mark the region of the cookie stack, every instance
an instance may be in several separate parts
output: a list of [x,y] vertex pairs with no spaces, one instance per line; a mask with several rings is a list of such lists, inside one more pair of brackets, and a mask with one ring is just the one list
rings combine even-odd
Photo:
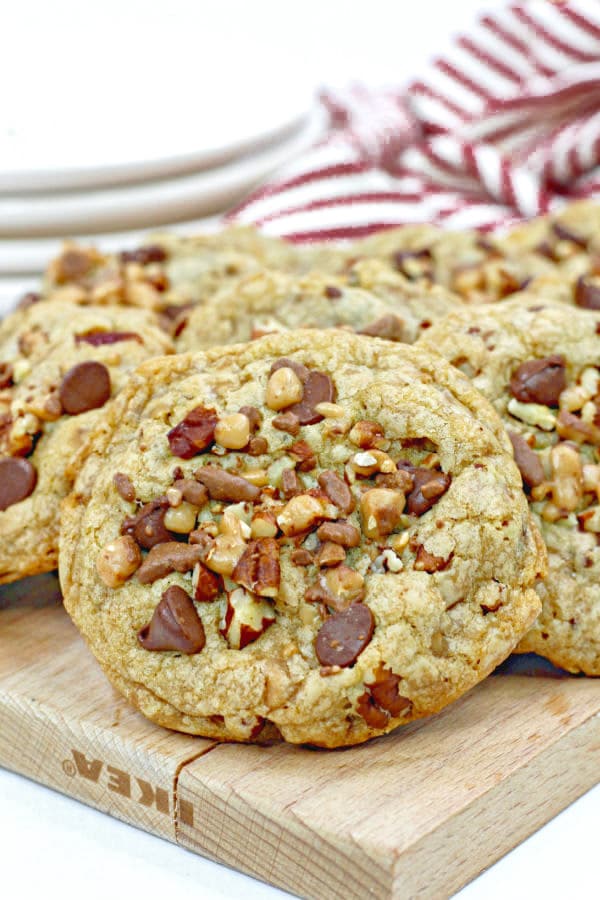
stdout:
[[597,259],[600,207],[579,205],[495,239],[419,226],[386,232],[348,246],[297,248],[241,228],[191,239],[160,235],[138,250],[111,257],[71,243],[49,267],[41,293],[28,296],[0,328],[0,582],[47,570],[59,563],[65,606],[112,682],[152,721],[185,732],[241,741],[285,740],[327,747],[355,744],[442,709],[494,670],[514,650],[535,651],[572,672],[600,675],[600,313]]

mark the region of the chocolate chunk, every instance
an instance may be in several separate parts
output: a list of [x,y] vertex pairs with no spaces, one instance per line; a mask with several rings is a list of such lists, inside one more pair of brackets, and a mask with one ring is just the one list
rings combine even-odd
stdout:
[[289,368],[293,370],[303,384],[309,378],[310,371],[307,367],[300,363],[287,358],[281,358],[272,365],[270,371],[270,375],[281,368]]
[[249,542],[247,547],[232,572],[231,579],[259,596],[274,598],[279,593],[280,581],[279,545],[274,538],[260,538]]
[[161,651],[168,650],[178,651],[188,654],[199,653],[205,647],[205,632],[193,602],[187,593],[179,586],[173,585],[164,592],[149,624],[142,628],[138,635],[138,641],[144,649]]
[[347,484],[332,470],[325,470],[318,476],[318,483],[332,503],[345,513],[349,513],[353,511],[355,504],[354,499]]
[[315,411],[315,406],[323,402],[334,402],[336,394],[335,387],[332,380],[327,374],[312,370],[304,383],[304,390],[303,399],[289,407],[287,411],[296,415],[301,425],[308,425],[320,422],[324,417]]
[[376,680],[374,683],[367,686],[370,693],[378,707],[390,713],[392,716],[397,717],[413,704],[410,700],[400,695],[398,690],[398,686],[401,680],[399,676],[380,666],[375,673]]
[[584,276],[581,276],[576,283],[574,295],[574,300],[576,305],[582,308],[592,310],[600,310],[600,284],[593,283]]
[[328,542],[333,542],[345,547],[355,547],[360,545],[360,533],[356,527],[349,522],[340,520],[335,522],[325,522],[318,527],[317,532],[317,536],[321,541]]
[[114,475],[113,480],[116,489],[120,496],[126,501],[131,502],[135,500],[136,494],[135,489],[129,477],[125,474],[119,472]]
[[405,340],[405,324],[402,318],[394,314],[390,313],[383,316],[368,325],[358,332],[363,335],[378,337],[392,341],[400,342]]
[[167,254],[163,247],[159,245],[145,245],[133,250],[120,252],[120,258],[121,262],[126,263],[132,262],[137,263],[143,266],[153,263],[164,262],[167,258]]
[[36,486],[37,478],[37,473],[34,467],[27,459],[12,457],[1,457],[0,462],[0,512],[30,496]]
[[399,470],[407,473],[413,478],[413,485],[407,497],[407,512],[412,515],[420,516],[431,508],[449,488],[451,481],[451,476],[438,470],[433,470],[422,467],[416,467],[402,462],[398,464]]
[[523,480],[524,485],[530,488],[541,484],[545,478],[543,466],[538,456],[530,447],[525,439],[517,433],[508,430],[508,434],[513,447],[515,461]]
[[522,403],[536,403],[547,406],[558,406],[559,396],[566,386],[565,367],[565,358],[560,355],[554,355],[547,358],[527,361],[519,366],[514,372],[510,382],[510,389],[513,396]]
[[257,500],[260,494],[260,489],[241,476],[234,475],[227,471],[216,466],[208,465],[194,471],[194,477],[207,487],[211,499],[233,502],[252,501]]
[[4,389],[13,385],[13,366],[9,363],[0,363],[0,389]]
[[250,439],[246,448],[246,452],[251,456],[259,456],[268,452],[269,446],[267,440],[261,436],[255,436]]
[[353,665],[360,654],[371,640],[375,626],[374,617],[369,607],[361,603],[355,603],[345,610],[334,614],[326,620],[317,635],[315,642],[315,649],[318,660],[323,666],[331,666],[336,665],[343,668]]
[[86,361],[73,366],[65,375],[59,389],[59,396],[63,411],[71,415],[77,415],[93,409],[102,407],[111,396],[111,383],[109,371],[102,363],[91,361]]
[[150,549],[160,543],[172,541],[173,537],[164,524],[164,515],[169,506],[167,497],[159,497],[144,505],[135,516],[126,518],[121,528],[121,534],[130,534],[143,549]]
[[214,442],[214,434],[218,419],[215,409],[202,406],[197,406],[188,413],[184,419],[168,432],[167,436],[171,452],[175,456],[184,459],[188,459],[208,449]]
[[131,332],[118,332],[102,331],[98,330],[74,336],[76,344],[85,343],[94,346],[110,345],[116,343],[124,341],[133,340],[139,343],[143,343],[142,338],[137,333]]
[[203,556],[203,548],[199,545],[189,545],[174,541],[170,541],[154,545],[148,554],[137,572],[138,581],[142,584],[149,584],[175,571],[182,573],[192,570],[198,561],[199,563]]

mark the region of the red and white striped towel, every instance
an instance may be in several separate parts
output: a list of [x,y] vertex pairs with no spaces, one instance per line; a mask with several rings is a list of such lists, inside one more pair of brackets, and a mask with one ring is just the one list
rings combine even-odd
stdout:
[[532,1],[506,5],[481,17],[469,32],[457,38],[448,54],[433,60],[424,76],[400,92],[372,92],[359,88],[324,96],[331,122],[329,133],[309,152],[256,191],[227,218],[231,221],[255,224],[268,233],[302,241],[359,237],[380,229],[408,223],[431,222],[453,228],[496,229],[554,209],[571,200],[600,195],[600,0]]

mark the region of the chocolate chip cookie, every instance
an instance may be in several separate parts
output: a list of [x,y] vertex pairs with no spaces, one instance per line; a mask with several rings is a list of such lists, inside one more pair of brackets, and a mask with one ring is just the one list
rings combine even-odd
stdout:
[[407,346],[340,331],[313,330],[265,336],[252,342],[144,363],[106,413],[90,444],[92,451],[65,506],[59,566],[66,607],[112,681],[146,716],[169,728],[221,739],[259,741],[276,737],[328,747],[355,744],[442,708],[487,675],[512,649],[540,611],[533,585],[545,564],[544,548],[530,516],[506,434],[494,411],[462,375],[438,359]]
[[159,326],[154,315],[146,311],[88,307],[84,309],[69,303],[37,304],[13,314],[0,323],[0,584],[54,568],[57,561],[59,507],[72,482],[74,460],[85,436],[103,413],[106,403],[121,387],[129,371],[150,356],[171,352],[171,343]]
[[436,351],[470,377],[475,387],[491,400],[506,424],[533,514],[541,530],[549,552],[548,577],[536,587],[543,604],[542,614],[521,644],[520,649],[534,651],[569,671],[600,676],[600,315],[542,301],[524,294],[507,303],[449,315],[431,328],[418,345]]
[[[321,328],[337,327],[394,341],[413,342],[432,321],[454,308],[460,301],[445,294],[428,296],[427,289],[406,288],[406,280],[375,262],[355,266],[344,278],[316,274],[298,278],[279,272],[265,270],[238,280],[233,286],[223,289],[204,304],[191,312],[177,339],[178,351],[196,351],[212,346],[252,340],[268,333],[287,331],[297,328]],[[362,287],[361,281],[369,284],[368,290]]]

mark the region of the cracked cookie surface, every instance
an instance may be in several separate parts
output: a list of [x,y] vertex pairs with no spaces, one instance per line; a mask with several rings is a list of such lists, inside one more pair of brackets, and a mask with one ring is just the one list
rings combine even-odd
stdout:
[[569,671],[600,676],[600,315],[541,301],[539,297],[526,294],[500,305],[481,307],[467,315],[457,312],[434,325],[421,342],[424,348],[436,351],[470,377],[475,387],[494,404],[509,431],[529,502],[549,552],[548,577],[536,587],[543,604],[542,613],[519,647],[523,651],[534,651]]
[[130,371],[150,356],[171,352],[171,342],[159,327],[154,315],[146,311],[88,307],[84,309],[67,303],[44,303],[15,312],[0,323],[0,583],[53,569],[57,562],[60,503],[72,485],[74,461],[88,433],[103,413],[106,403],[118,392]]
[[503,427],[493,410],[462,375],[428,354],[385,341],[334,331],[300,331],[263,337],[253,342],[147,362],[136,372],[94,434],[91,453],[64,508],[60,567],[65,606],[114,684],[150,718],[167,727],[222,739],[260,741],[277,737],[329,747],[355,744],[440,709],[481,680],[509,653],[540,610],[533,584],[544,564],[544,551],[531,519]]

